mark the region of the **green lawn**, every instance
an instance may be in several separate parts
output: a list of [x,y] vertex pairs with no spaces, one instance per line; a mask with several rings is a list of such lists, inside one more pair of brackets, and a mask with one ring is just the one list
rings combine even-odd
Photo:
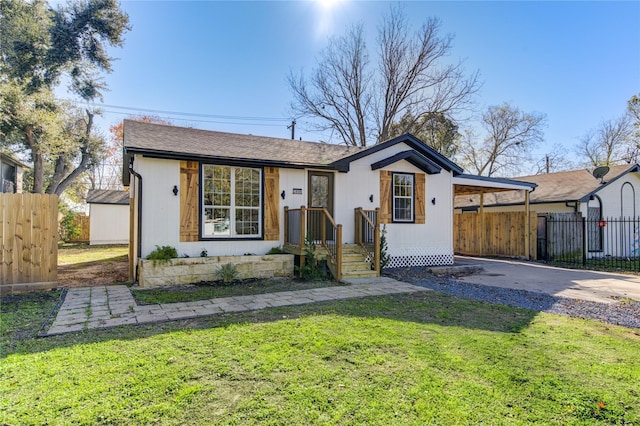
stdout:
[[83,263],[98,261],[111,261],[128,255],[128,245],[97,245],[91,246],[87,244],[60,244],[58,248],[58,264],[63,265]]
[[218,316],[201,319],[89,332],[48,338],[33,338],[43,319],[56,302],[57,292],[3,297],[1,308],[0,424],[295,424],[530,424],[640,424],[640,333],[634,329],[470,301],[432,292],[352,300]]

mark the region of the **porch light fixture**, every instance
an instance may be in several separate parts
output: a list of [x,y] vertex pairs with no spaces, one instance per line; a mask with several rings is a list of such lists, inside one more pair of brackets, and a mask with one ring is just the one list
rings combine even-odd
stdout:
[[434,206],[436,203],[436,199],[434,196],[431,201]]
[[373,199],[374,197],[372,193],[369,197],[369,201],[372,203],[373,203]]
[[172,191],[175,197],[176,196],[178,195],[178,190],[179,192],[177,185],[173,185],[175,186],[173,187]]
[[283,189],[280,195],[283,200],[285,199],[286,195],[285,189],[284,191]]

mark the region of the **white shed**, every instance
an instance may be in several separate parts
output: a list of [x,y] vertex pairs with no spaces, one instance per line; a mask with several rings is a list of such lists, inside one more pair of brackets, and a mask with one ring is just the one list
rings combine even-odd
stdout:
[[118,244],[129,244],[129,225],[130,221],[129,214],[129,198],[130,196],[128,191],[109,190],[89,190],[86,200],[90,207],[90,245]]

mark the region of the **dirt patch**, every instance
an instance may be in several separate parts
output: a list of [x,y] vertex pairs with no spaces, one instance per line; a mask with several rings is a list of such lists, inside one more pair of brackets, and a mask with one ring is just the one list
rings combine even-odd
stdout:
[[90,262],[58,266],[58,286],[67,288],[72,287],[85,287],[124,283],[128,281],[128,260],[127,256],[122,256],[111,260]]

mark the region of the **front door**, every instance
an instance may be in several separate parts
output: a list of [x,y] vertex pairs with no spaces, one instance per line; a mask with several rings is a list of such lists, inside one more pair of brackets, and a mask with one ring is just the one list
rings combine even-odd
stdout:
[[[326,208],[333,218],[333,199],[334,177],[333,173],[310,171],[308,175],[308,208]],[[320,241],[330,239],[331,231],[330,227],[326,226],[324,215],[319,211],[310,211],[307,217],[310,236],[314,241]],[[325,238],[322,237],[322,229],[325,228]]]

